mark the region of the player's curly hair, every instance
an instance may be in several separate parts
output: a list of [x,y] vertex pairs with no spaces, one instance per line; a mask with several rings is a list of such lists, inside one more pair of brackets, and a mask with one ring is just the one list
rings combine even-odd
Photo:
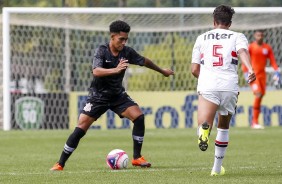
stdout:
[[219,24],[224,24],[222,25],[228,26],[232,21],[232,17],[234,13],[235,15],[235,12],[233,8],[229,6],[225,5],[220,5],[216,7],[213,13],[214,21]]
[[113,33],[125,32],[128,33],[130,32],[130,27],[126,22],[119,20],[112,22],[109,27],[110,28],[110,32]]

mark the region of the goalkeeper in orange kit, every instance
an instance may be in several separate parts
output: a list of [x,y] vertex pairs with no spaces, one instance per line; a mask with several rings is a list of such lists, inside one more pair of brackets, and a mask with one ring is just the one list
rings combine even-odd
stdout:
[[[266,80],[267,78],[265,70],[268,58],[269,60],[271,65],[275,71],[274,78],[275,82],[279,82],[281,78],[280,72],[273,53],[271,46],[263,41],[264,35],[264,31],[262,30],[256,30],[254,34],[255,41],[250,44],[249,47],[249,51],[251,59],[251,63],[257,79],[253,82],[250,85],[255,97],[253,104],[253,108],[252,121],[251,127],[255,129],[263,129],[264,127],[265,126],[259,124],[258,121],[259,116],[260,112],[261,102],[266,90]],[[245,77],[248,76],[247,69],[242,63],[242,69],[244,73]]]

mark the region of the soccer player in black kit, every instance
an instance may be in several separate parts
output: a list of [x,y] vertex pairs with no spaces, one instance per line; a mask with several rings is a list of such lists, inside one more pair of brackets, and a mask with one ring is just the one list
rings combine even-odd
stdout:
[[89,91],[89,94],[84,106],[79,117],[77,126],[66,142],[59,161],[49,170],[59,171],[64,169],[65,163],[73,152],[77,147],[81,138],[84,136],[91,125],[96,120],[109,109],[110,109],[121,117],[127,118],[133,122],[132,139],[133,137],[133,153],[132,166],[149,167],[152,165],[145,160],[141,153],[142,145],[144,137],[145,131],[144,115],[137,103],[132,100],[125,91],[124,87],[122,85],[122,81],[126,70],[129,64],[144,66],[160,73],[167,77],[174,74],[173,70],[160,68],[149,59],[140,55],[133,49],[125,45],[128,39],[128,35],[130,31],[130,27],[126,22],[119,20],[110,23],[110,42],[98,47],[95,52],[92,66],[93,78]]

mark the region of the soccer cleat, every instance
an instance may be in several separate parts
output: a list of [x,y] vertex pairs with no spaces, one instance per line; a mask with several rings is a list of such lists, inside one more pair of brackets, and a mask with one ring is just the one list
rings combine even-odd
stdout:
[[220,173],[217,173],[213,171],[211,172],[211,176],[221,176],[225,174],[225,170],[224,167],[221,166],[221,169]]
[[261,125],[256,123],[253,123],[251,126],[252,129],[264,129],[264,126]]
[[145,159],[142,155],[141,157],[137,159],[133,159],[132,161],[132,165],[134,166],[147,167],[151,167],[151,164],[145,160]]
[[54,171],[62,171],[63,169],[63,167],[58,163],[57,163],[49,170]]
[[199,134],[198,143],[199,147],[202,151],[206,151],[208,147],[209,141],[209,136],[210,132],[209,125],[206,121],[205,123],[203,123],[201,127],[199,129]]

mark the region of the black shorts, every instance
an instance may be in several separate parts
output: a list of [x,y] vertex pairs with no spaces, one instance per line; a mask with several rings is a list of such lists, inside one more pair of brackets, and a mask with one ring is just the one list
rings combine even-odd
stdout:
[[131,99],[129,95],[125,92],[122,93],[122,94],[113,98],[98,98],[89,96],[84,104],[83,108],[81,111],[82,114],[85,114],[96,119],[97,119],[108,110],[110,109],[111,110],[117,114],[122,118],[124,117],[121,115],[128,107],[137,105],[138,107],[138,104]]

